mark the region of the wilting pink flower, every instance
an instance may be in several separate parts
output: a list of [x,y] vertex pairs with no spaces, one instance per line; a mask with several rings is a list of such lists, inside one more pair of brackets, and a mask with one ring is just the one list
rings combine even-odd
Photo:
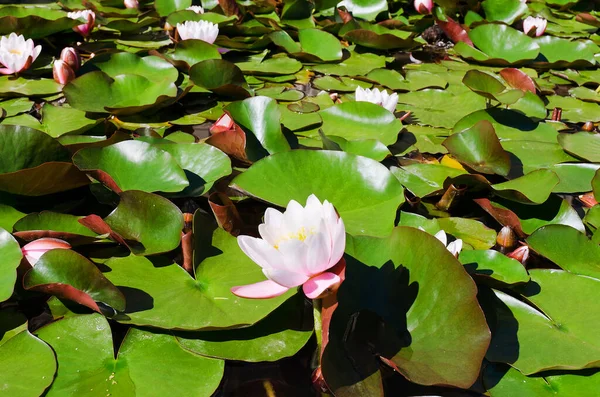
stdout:
[[67,15],[69,18],[78,20],[82,19],[86,20],[86,23],[73,27],[73,31],[80,33],[83,37],[87,37],[91,32],[94,26],[95,22],[95,13],[90,10],[84,10],[80,11],[70,12]]
[[35,265],[42,255],[48,251],[55,249],[69,249],[71,248],[70,244],[65,241],[59,239],[53,238],[40,238],[29,243],[22,247],[22,252],[25,257],[31,266]]
[[16,35],[13,31],[8,37],[4,36],[0,37],[0,63],[5,67],[0,69],[0,74],[9,74],[18,73],[28,68],[35,60],[41,52],[41,46],[39,45],[34,47],[34,43],[31,39],[25,40],[24,36],[20,35]]
[[334,272],[328,271],[340,261],[343,255],[346,240],[344,223],[337,214],[332,204],[327,201],[321,203],[315,195],[310,195],[304,208],[294,200],[290,201],[284,213],[269,207],[265,214],[265,223],[259,225],[259,232],[262,238],[256,238],[248,236],[238,236],[238,243],[243,252],[261,267],[268,280],[249,285],[234,287],[230,290],[237,296],[248,298],[269,298],[281,295],[290,289],[302,285],[304,293],[308,298],[315,299],[328,290],[333,288],[341,282],[340,276]]
[[55,81],[60,84],[64,85],[71,81],[75,78],[75,74],[72,68],[65,62],[61,60],[56,60],[53,65],[53,77]]
[[432,11],[434,5],[432,0],[415,0],[414,2],[414,6],[415,10],[421,14],[430,14]]
[[523,30],[526,35],[533,29],[535,29],[535,36],[538,37],[542,35],[545,32],[547,24],[547,19],[529,16],[523,22]]
[[78,52],[72,47],[65,47],[61,52],[60,59],[68,65],[73,71],[77,71],[81,64],[81,60]]
[[376,88],[370,89],[365,89],[361,87],[357,87],[355,93],[355,100],[358,101],[370,102],[381,106],[394,114],[398,101],[398,94],[394,93],[390,95],[387,91],[383,90],[379,91],[380,90]]
[[125,8],[130,9],[137,9],[139,5],[139,4],[138,0],[124,0],[124,4]]

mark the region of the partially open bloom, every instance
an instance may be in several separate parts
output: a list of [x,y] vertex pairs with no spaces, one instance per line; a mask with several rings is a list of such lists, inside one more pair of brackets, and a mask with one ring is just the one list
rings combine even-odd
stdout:
[[192,11],[198,14],[203,14],[204,12],[204,10],[202,6],[191,6],[185,9],[191,11]]
[[211,134],[219,133],[230,130],[234,128],[234,122],[230,115],[226,113],[224,113],[210,128],[209,130]]
[[233,287],[231,291],[238,296],[248,298],[269,298],[281,295],[290,289],[302,285],[307,298],[314,299],[341,282],[339,274],[328,271],[340,261],[343,255],[346,240],[344,223],[337,214],[332,204],[325,200],[322,204],[315,195],[310,195],[304,208],[294,200],[290,201],[284,213],[269,207],[265,214],[264,224],[259,225],[259,232],[262,238],[256,238],[248,236],[238,236],[238,243],[243,252],[261,267],[268,280],[244,286]]
[[449,252],[456,257],[458,256],[462,249],[463,243],[462,239],[458,239],[448,244],[447,240],[447,236],[445,232],[442,229],[433,236],[445,245]]
[[71,47],[65,47],[61,52],[60,59],[68,65],[73,71],[77,71],[81,64],[81,60],[79,54],[75,48]]
[[41,52],[41,46],[39,45],[34,47],[34,43],[31,39],[25,40],[24,36],[20,35],[16,35],[13,31],[8,37],[4,36],[0,37],[0,63],[5,67],[0,69],[0,74],[9,74],[18,73],[28,68],[35,60]]
[[207,21],[187,21],[182,24],[177,24],[177,31],[181,40],[196,39],[204,41],[211,44],[215,41],[218,35],[219,31],[218,25],[212,23]]
[[517,260],[523,264],[525,264],[529,256],[529,247],[526,245],[523,245],[506,255],[510,258]]
[[60,84],[64,85],[71,81],[71,80],[75,79],[75,74],[72,68],[65,62],[61,60],[56,60],[53,65],[53,77],[56,82]]
[[523,22],[523,30],[526,35],[533,29],[535,29],[535,36],[538,37],[542,35],[545,32],[547,24],[547,19],[529,16]]
[[357,87],[355,93],[355,100],[357,101],[370,102],[381,106],[394,114],[398,100],[398,93],[389,94],[384,90],[380,91],[376,88],[370,89],[364,89],[361,87]]
[[83,10],[81,11],[69,12],[67,15],[69,18],[78,20],[81,19],[86,20],[86,23],[78,25],[72,28],[74,31],[80,33],[83,37],[87,37],[91,32],[94,26],[95,22],[95,13],[90,10]]
[[137,9],[139,5],[138,0],[124,0],[124,4],[125,8],[130,9]]
[[421,14],[430,14],[432,11],[434,5],[432,0],[415,0],[414,2],[414,6],[415,10]]
[[59,239],[53,238],[40,238],[29,243],[22,247],[22,252],[25,257],[31,266],[35,265],[42,255],[48,251],[55,249],[69,249],[71,248],[70,244],[65,241]]

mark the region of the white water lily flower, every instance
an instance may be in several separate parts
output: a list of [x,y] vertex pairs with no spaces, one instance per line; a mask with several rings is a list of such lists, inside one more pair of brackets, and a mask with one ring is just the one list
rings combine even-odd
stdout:
[[348,12],[352,13],[354,9],[353,3],[343,0],[336,5],[336,8],[340,9],[338,8],[344,7],[346,8]]
[[547,19],[529,16],[524,20],[523,25],[523,30],[525,34],[528,34],[530,30],[535,29],[535,36],[538,37],[542,35],[545,31],[547,26]]
[[314,299],[341,282],[340,276],[329,270],[341,260],[344,252],[346,239],[344,222],[337,214],[332,204],[325,200],[322,204],[314,194],[307,198],[306,207],[293,200],[289,202],[284,213],[272,208],[266,210],[263,224],[259,225],[260,238],[242,235],[238,237],[238,243],[243,252],[261,267],[268,280],[244,286],[234,287],[230,290],[237,296],[248,298],[269,298],[281,295],[290,289],[302,285],[305,295],[309,298]]
[[95,13],[90,10],[83,10],[79,11],[71,12],[67,13],[68,18],[78,20],[82,19],[86,21],[86,23],[78,25],[72,28],[74,31],[79,33],[85,37],[89,36],[94,26],[95,22]]
[[35,46],[32,39],[25,40],[24,36],[18,35],[13,32],[7,37],[3,35],[0,39],[0,63],[5,67],[0,69],[0,74],[9,74],[18,73],[28,68],[35,60],[39,55],[41,51],[41,45]]
[[361,87],[357,87],[355,93],[355,100],[357,101],[370,102],[381,106],[394,114],[398,100],[398,94],[394,93],[390,95],[387,91],[383,90],[381,92],[378,88],[369,89],[365,89]]
[[204,10],[202,6],[191,6],[185,9],[191,11],[192,11],[198,14],[203,14],[204,12]]
[[177,31],[181,39],[181,40],[196,39],[204,41],[210,44],[214,43],[218,35],[219,31],[218,25],[207,21],[187,21],[182,24],[177,24]]
[[461,251],[463,246],[463,242],[461,239],[457,239],[454,241],[448,244],[447,241],[447,236],[444,230],[441,230],[435,234],[434,237],[444,244],[450,253],[456,257],[458,256],[458,255]]

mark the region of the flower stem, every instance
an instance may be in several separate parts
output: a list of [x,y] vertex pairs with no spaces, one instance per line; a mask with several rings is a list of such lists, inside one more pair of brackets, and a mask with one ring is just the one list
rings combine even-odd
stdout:
[[320,366],[320,355],[322,344],[322,323],[321,316],[322,304],[321,299],[313,299],[313,309],[314,327],[317,343],[317,354],[319,358],[318,361]]

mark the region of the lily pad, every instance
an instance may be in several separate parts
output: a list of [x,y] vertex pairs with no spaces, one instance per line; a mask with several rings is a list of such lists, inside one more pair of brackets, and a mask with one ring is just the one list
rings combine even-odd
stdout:
[[244,98],[249,96],[248,87],[243,74],[239,67],[229,62],[219,59],[208,59],[195,64],[190,70],[190,78],[194,83],[214,92],[219,95]]
[[[233,186],[254,196],[280,206],[285,206],[293,199],[304,204],[309,194],[314,194],[321,200],[328,200],[335,206],[343,220],[349,234],[363,234],[377,236],[386,236],[391,232],[397,208],[404,200],[402,186],[387,168],[371,159],[342,152],[326,151],[295,150],[290,152],[280,153],[262,159],[232,181]],[[344,185],[339,185],[334,181],[345,180]]]
[[9,232],[1,228],[0,229],[0,252],[2,259],[0,262],[0,303],[10,298],[13,293],[14,288],[17,278],[17,274],[16,270],[20,263],[23,256],[19,245]]
[[[223,374],[224,362],[196,355],[181,348],[174,336],[135,329],[130,329],[118,349],[118,355],[116,359],[110,327],[107,321],[103,316],[93,314],[68,317],[41,328],[37,332],[38,336],[52,346],[58,360],[58,370],[55,379],[47,393],[48,397],[78,394],[83,389],[90,396],[122,395],[135,396],[157,396],[194,390],[201,395],[211,395],[219,384]],[[168,370],[173,372],[169,377],[159,376]],[[96,336],[92,339],[86,338],[91,334]]]
[[158,81],[165,80],[169,82],[175,82],[178,77],[178,72],[173,65],[160,57],[154,56],[141,57],[131,53],[123,52],[96,56],[82,67],[82,73],[86,73],[96,70],[100,70],[113,79],[122,74],[142,76],[152,81]]
[[529,282],[530,278],[524,266],[518,261],[503,255],[500,252],[492,250],[463,250],[460,254],[458,258],[468,271],[472,274],[488,277],[506,284],[516,284]]

